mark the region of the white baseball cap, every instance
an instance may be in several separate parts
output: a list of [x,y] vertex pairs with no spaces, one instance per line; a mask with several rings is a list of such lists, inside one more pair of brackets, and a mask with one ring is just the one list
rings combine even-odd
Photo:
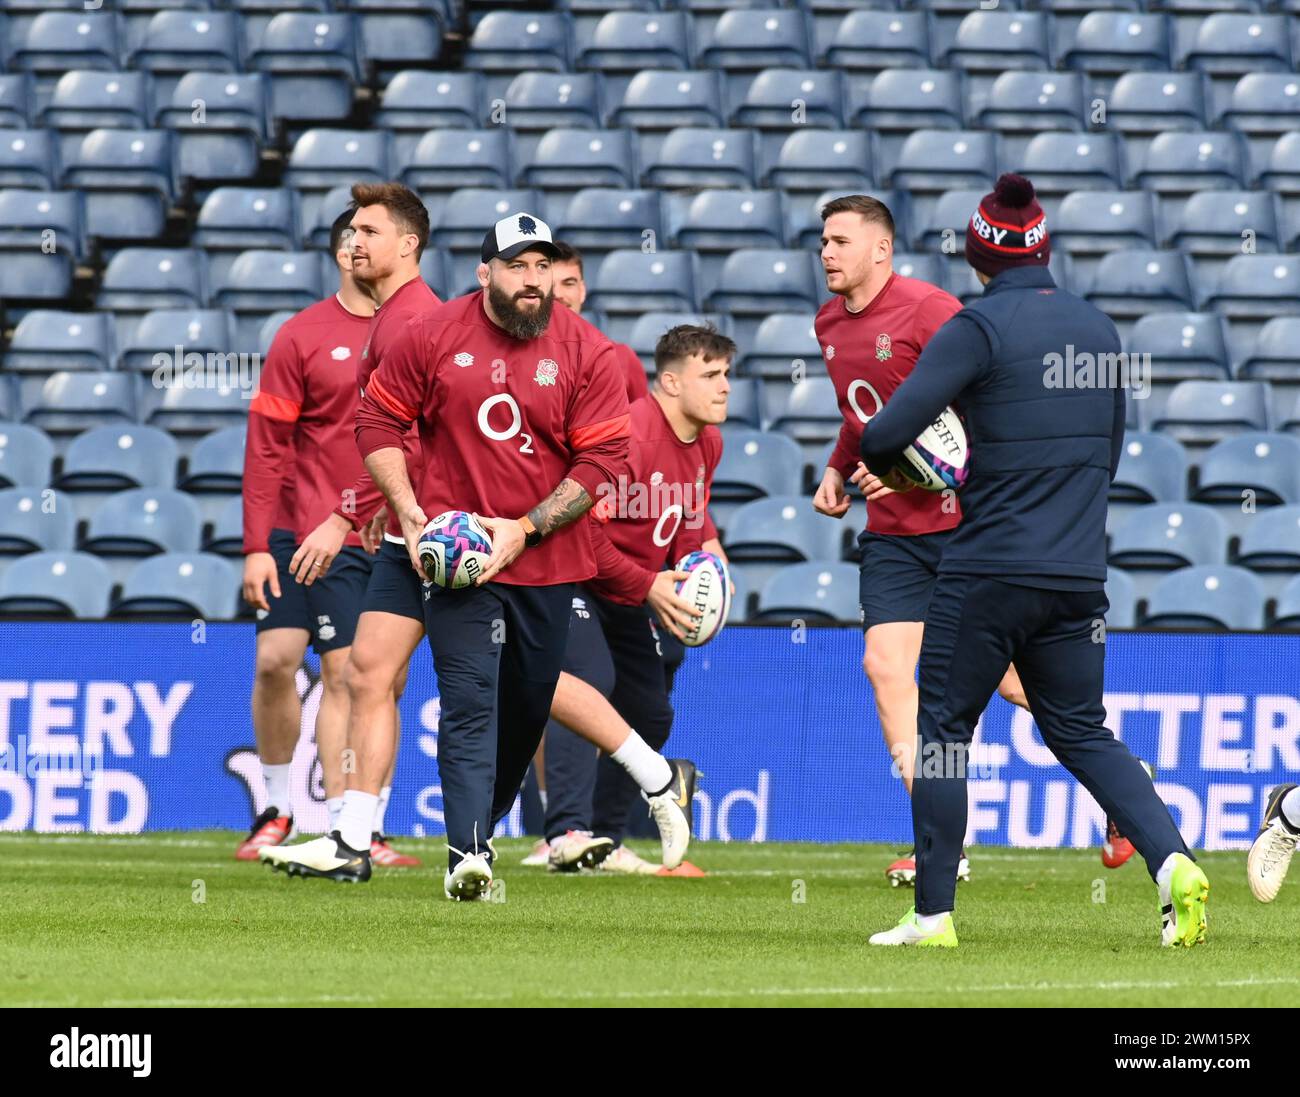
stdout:
[[551,258],[558,258],[559,250],[554,243],[549,226],[537,216],[521,211],[510,215],[498,221],[485,235],[481,252],[482,261],[487,262],[494,258],[508,260],[527,250],[538,250]]

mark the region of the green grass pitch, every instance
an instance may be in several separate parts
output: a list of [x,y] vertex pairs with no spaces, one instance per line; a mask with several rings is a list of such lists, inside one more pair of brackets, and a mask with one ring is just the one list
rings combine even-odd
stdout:
[[234,833],[198,832],[115,837],[0,834],[0,1006],[441,1005],[1291,1006],[1300,980],[1294,963],[1300,882],[1293,882],[1270,907],[1253,902],[1244,879],[1244,853],[1209,854],[1202,859],[1211,883],[1208,944],[1191,950],[1161,950],[1154,888],[1137,860],[1114,872],[1102,869],[1095,851],[974,849],[972,883],[960,887],[956,920],[961,946],[953,952],[869,948],[868,934],[892,925],[911,903],[910,891],[890,889],[882,870],[896,852],[880,846],[697,843],[689,858],[711,873],[706,879],[569,876],[517,865],[529,843],[500,841],[501,903],[454,904],[440,895],[444,847],[435,840],[398,842],[434,868],[378,870],[367,886],[294,879],[233,859]]

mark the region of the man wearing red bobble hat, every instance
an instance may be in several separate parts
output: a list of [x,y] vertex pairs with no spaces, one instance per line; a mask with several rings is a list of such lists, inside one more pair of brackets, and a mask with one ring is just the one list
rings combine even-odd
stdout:
[[970,443],[970,472],[962,493],[963,519],[945,546],[925,622],[919,666],[921,763],[916,766],[912,799],[916,860],[916,903],[893,930],[872,935],[871,944],[955,947],[955,876],[967,819],[966,756],[977,719],[1012,660],[1045,743],[1130,838],[1159,888],[1163,945],[1191,946],[1205,940],[1208,881],[1194,861],[1141,764],[1104,725],[1103,688],[1107,496],[1121,453],[1125,416],[1124,388],[1102,371],[1064,383],[1058,366],[1066,356],[1117,354],[1121,344],[1114,324],[1091,304],[1056,286],[1047,268],[1051,241],[1030,181],[1004,174],[973,215],[967,229],[966,256],[986,290],[935,332],[910,374],[862,431],[861,458],[875,476],[888,476],[903,450],[951,403],[963,414]]

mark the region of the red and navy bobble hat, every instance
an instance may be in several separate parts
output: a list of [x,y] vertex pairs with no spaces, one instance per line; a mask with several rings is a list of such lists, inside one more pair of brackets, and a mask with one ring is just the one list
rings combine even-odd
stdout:
[[983,197],[967,228],[965,250],[966,261],[975,269],[991,277],[1015,266],[1032,265],[1046,266],[1050,258],[1050,242],[1044,212],[1036,199],[1033,185],[1027,178],[1007,172],[999,177],[993,191]]

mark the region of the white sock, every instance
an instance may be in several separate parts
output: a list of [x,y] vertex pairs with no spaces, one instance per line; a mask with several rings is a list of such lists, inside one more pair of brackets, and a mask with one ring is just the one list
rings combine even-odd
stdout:
[[379,797],[362,791],[349,789],[345,792],[337,828],[344,843],[353,849],[360,851],[369,849],[373,823]]
[[672,769],[665,757],[648,746],[638,733],[632,730],[625,741],[611,756],[614,761],[624,768],[646,793],[652,795],[660,793],[668,787],[673,777]]
[[343,801],[343,797],[326,798],[326,802],[329,824],[327,833],[334,831],[338,826],[338,819],[342,809]]
[[917,924],[922,931],[927,933],[936,931],[942,928],[943,920],[952,912],[942,912],[937,914],[929,915],[917,914]]
[[1170,854],[1162,864],[1156,875],[1156,881],[1159,887],[1163,889],[1169,888],[1174,868],[1176,854]]
[[386,810],[390,799],[392,790],[391,786],[384,786],[380,791],[374,819],[373,831],[383,835]]
[[262,768],[268,797],[267,804],[276,808],[281,816],[292,814],[289,793],[289,784],[291,763],[273,765],[262,762]]
[[1300,830],[1300,784],[1284,795],[1280,807],[1286,823],[1294,830]]

